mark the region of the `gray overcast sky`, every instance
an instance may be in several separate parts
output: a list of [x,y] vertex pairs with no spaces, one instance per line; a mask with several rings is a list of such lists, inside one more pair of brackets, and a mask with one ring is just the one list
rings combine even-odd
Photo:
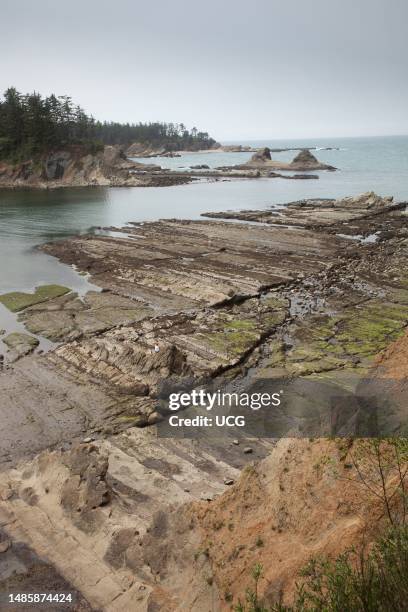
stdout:
[[68,94],[98,119],[111,119],[125,122],[159,120],[179,122],[208,131],[219,140],[396,134],[408,134],[408,53],[407,48],[408,0],[217,0],[72,0],[68,2],[43,0],[0,0],[0,91],[13,84],[23,92],[36,90],[42,93]]

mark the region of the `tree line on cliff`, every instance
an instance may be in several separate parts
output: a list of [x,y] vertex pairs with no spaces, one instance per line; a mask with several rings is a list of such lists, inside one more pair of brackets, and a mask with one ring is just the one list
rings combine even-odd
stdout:
[[40,155],[53,149],[74,145],[84,145],[91,152],[95,152],[104,145],[129,145],[134,142],[139,142],[164,147],[169,151],[186,149],[193,150],[210,148],[215,142],[207,132],[200,132],[194,126],[190,131],[182,124],[158,122],[148,123],[136,123],[101,122],[86,114],[80,106],[75,104],[69,96],[57,96],[53,94],[44,98],[37,92],[22,94],[12,87],[6,90],[0,102],[0,158],[7,159],[22,160]]

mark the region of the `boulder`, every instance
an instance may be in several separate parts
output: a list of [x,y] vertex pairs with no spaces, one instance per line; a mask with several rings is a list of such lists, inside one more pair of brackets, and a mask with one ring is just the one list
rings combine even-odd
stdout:
[[164,157],[172,158],[181,157],[181,154],[174,152],[170,151],[168,152],[163,153],[159,156]]
[[256,152],[251,158],[251,162],[266,162],[271,160],[271,156],[270,149],[266,147]]
[[107,482],[108,460],[107,455],[101,452],[99,448],[94,445],[82,444],[74,448],[63,457],[63,462],[70,472],[62,487],[61,494],[61,504],[63,508],[74,520],[74,524],[86,533],[94,530],[100,520],[100,508],[110,503],[112,495],[111,488]]
[[355,209],[361,209],[368,210],[374,208],[379,208],[388,206],[392,205],[393,201],[393,197],[391,196],[382,197],[371,191],[356,196],[343,198],[335,201],[334,206],[338,207],[339,206]]

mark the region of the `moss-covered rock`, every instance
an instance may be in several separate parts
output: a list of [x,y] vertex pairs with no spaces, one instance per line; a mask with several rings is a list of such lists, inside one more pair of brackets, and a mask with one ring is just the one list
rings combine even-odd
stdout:
[[398,338],[403,332],[408,322],[408,306],[376,301],[372,301],[362,306],[351,309],[339,323],[335,339],[348,355],[372,355],[381,351],[391,342]]
[[288,376],[306,376],[346,368],[355,369],[358,364],[366,364],[404,332],[408,322],[408,305],[404,304],[377,300],[373,299],[359,305],[351,306],[333,315],[313,316],[307,317],[295,325],[291,332],[293,345],[285,351],[280,341],[274,339],[269,342],[270,358],[264,362],[266,368],[283,367]]
[[27,308],[18,316],[30,332],[43,336],[53,341],[72,340],[84,334],[89,334],[99,332],[108,328],[133,322],[141,319],[150,314],[151,310],[129,299],[107,292],[102,293],[91,291],[81,300],[74,292]]
[[246,330],[236,331],[226,329],[222,331],[218,330],[213,333],[198,336],[204,340],[204,344],[208,347],[208,349],[223,356],[228,362],[231,361],[233,363],[242,356],[256,344],[260,340],[260,335],[255,331],[250,331]]
[[44,285],[36,288],[34,293],[14,292],[7,293],[0,295],[0,302],[12,312],[18,312],[36,304],[64,295],[72,290],[68,288],[60,285]]

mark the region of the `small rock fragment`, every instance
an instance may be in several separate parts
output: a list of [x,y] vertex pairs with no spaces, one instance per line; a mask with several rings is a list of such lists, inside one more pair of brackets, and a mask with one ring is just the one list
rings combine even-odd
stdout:
[[162,418],[160,414],[156,411],[154,411],[148,416],[148,420],[147,420],[149,425],[153,425],[153,424],[157,423],[162,420]]
[[10,548],[11,544],[10,540],[6,539],[0,542],[0,553],[5,553]]
[[201,500],[206,501],[213,501],[214,498],[213,494],[209,493],[205,493],[201,494]]

